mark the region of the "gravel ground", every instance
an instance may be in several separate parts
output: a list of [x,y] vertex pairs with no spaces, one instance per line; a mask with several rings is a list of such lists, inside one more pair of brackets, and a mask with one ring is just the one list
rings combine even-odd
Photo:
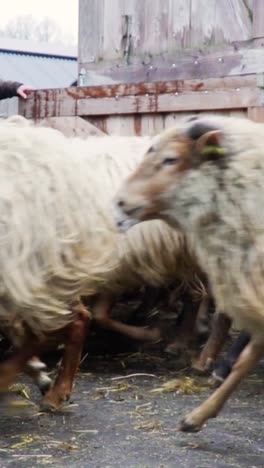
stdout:
[[[189,468],[264,467],[264,442],[261,430],[264,411],[262,393],[263,364],[244,382],[217,418],[209,422],[202,432],[195,434],[185,434],[177,431],[177,424],[183,414],[205,398],[212,391],[207,385],[207,379],[195,377],[195,381],[184,379],[181,387],[184,392],[170,391],[150,392],[154,389],[161,389],[163,384],[168,381],[182,376],[181,365],[174,357],[136,353],[111,356],[87,356],[77,377],[71,404],[60,414],[40,414],[37,409],[19,410],[2,403],[0,450],[0,467],[28,468],[49,465],[55,468],[65,467],[114,468],[163,468],[182,467]],[[30,384],[30,399],[37,402],[39,398],[38,391]],[[111,380],[117,377],[136,373],[140,375],[123,379]],[[191,388],[195,382],[199,388]],[[194,393],[184,393],[193,389]]]

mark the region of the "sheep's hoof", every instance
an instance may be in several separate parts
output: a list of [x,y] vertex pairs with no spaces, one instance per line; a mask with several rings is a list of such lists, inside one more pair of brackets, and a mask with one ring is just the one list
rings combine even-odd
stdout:
[[207,358],[204,363],[203,361],[199,359],[193,362],[192,365],[192,369],[197,373],[201,375],[203,375],[209,373],[213,363],[213,359],[211,358]]
[[41,401],[40,406],[40,410],[44,412],[55,412],[60,410],[61,408],[60,406],[54,405],[55,404],[46,400],[45,401]]
[[70,393],[65,393],[55,392],[52,388],[45,396],[42,400],[40,404],[41,409],[44,411],[53,412],[61,410],[62,406],[70,399]]
[[194,420],[193,422],[190,416],[188,416],[182,420],[179,425],[179,430],[183,432],[189,432],[191,433],[198,432],[201,430],[202,426],[203,425],[195,424]]
[[231,365],[226,362],[223,360],[221,363],[216,366],[212,373],[212,379],[219,384],[223,383],[230,373],[232,369]]
[[218,374],[214,371],[213,372],[210,379],[209,380],[209,384],[214,387],[218,387],[219,386],[223,383],[225,379],[222,375]]

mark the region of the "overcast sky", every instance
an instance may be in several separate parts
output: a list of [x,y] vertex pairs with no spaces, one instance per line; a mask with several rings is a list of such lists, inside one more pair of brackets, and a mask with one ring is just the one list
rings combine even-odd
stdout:
[[59,25],[63,33],[70,34],[77,40],[78,30],[78,0],[6,0],[2,6],[0,17],[0,29],[10,20],[17,16],[26,15],[31,15],[38,19],[45,17],[50,17]]

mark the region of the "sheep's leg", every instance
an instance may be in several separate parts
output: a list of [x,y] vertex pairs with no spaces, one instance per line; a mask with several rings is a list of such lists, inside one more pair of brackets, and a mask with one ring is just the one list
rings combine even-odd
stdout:
[[199,307],[197,315],[195,327],[196,329],[196,333],[200,335],[202,334],[204,335],[205,333],[208,334],[209,311],[209,310],[211,306],[211,299],[209,296],[205,296],[201,301]]
[[80,362],[83,346],[87,332],[88,327],[90,323],[91,315],[82,303],[78,301],[72,308],[76,315],[76,319],[71,324],[68,328],[67,337],[65,341],[65,347],[61,364],[54,384],[51,389],[47,392],[42,401],[41,405],[43,409],[54,410],[58,410],[64,402],[69,399],[72,389],[75,375],[77,371]]
[[40,343],[34,340],[31,340],[31,343],[27,342],[25,344],[22,348],[15,353],[15,355],[3,362],[0,366],[0,390],[7,390],[10,385],[15,381],[16,377],[19,373],[23,372],[25,368],[28,361],[36,354],[37,354],[41,346]]
[[209,418],[216,417],[226,401],[241,381],[254,367],[262,357],[264,354],[264,343],[262,342],[251,340],[244,350],[242,352],[233,367],[231,372],[227,378],[207,400],[185,417],[180,426],[180,430],[188,432],[194,432],[199,431]]
[[34,356],[27,362],[25,370],[25,373],[31,377],[35,382],[43,395],[50,389],[52,381],[50,377],[48,375],[46,371],[46,365],[38,358]]
[[105,329],[109,329],[128,336],[132,338],[137,340],[148,341],[154,341],[160,339],[160,332],[157,328],[151,329],[146,328],[142,327],[129,325],[118,321],[110,317],[110,312],[114,301],[113,297],[103,295],[98,297],[94,305],[93,312],[93,317],[97,324],[101,327]]
[[226,339],[231,325],[231,321],[225,314],[221,313],[216,313],[213,319],[212,328],[208,339],[198,359],[193,363],[192,368],[200,372],[204,372],[208,370],[220,352]]
[[185,301],[185,306],[183,310],[183,316],[182,321],[177,330],[177,337],[166,347],[165,351],[172,354],[176,354],[180,351],[188,348],[193,340],[195,334],[196,322],[197,317],[200,305],[196,302],[191,301],[189,295]]
[[246,332],[242,331],[232,344],[225,355],[216,366],[213,372],[212,376],[215,381],[219,384],[223,382],[230,373],[234,364],[242,351],[248,343],[250,339],[250,335]]

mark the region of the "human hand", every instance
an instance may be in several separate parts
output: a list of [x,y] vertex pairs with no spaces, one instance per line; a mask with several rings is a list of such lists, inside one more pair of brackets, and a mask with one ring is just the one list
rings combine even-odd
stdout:
[[17,88],[16,92],[18,96],[24,99],[27,99],[27,95],[33,90],[33,87],[29,85],[26,85],[22,84]]

